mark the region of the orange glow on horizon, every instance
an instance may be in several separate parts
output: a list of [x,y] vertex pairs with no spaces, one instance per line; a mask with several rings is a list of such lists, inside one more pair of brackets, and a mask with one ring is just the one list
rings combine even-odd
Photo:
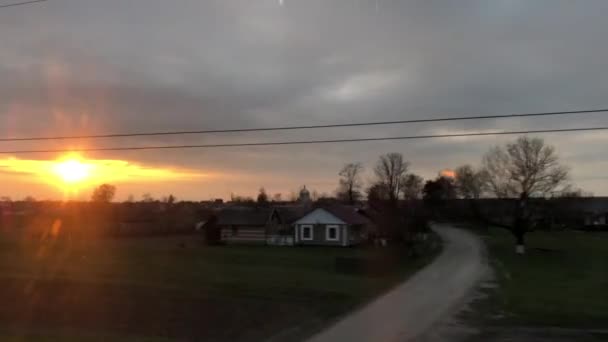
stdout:
[[165,168],[151,167],[123,160],[105,160],[87,159],[75,154],[70,154],[55,160],[31,160],[12,158],[0,159],[0,171],[21,175],[36,182],[46,183],[64,190],[75,190],[92,187],[105,183],[134,182],[132,183],[188,180],[206,176],[200,173]]
[[443,177],[455,179],[456,177],[455,171],[448,169],[440,171],[440,175]]

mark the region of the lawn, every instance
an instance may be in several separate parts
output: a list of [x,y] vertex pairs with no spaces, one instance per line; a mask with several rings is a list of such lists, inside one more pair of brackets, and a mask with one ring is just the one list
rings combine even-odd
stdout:
[[608,234],[572,231],[554,232],[533,232],[527,235],[528,250],[526,256],[519,256],[514,253],[514,242],[511,234],[499,228],[493,228],[488,232],[481,233],[488,247],[492,265],[496,273],[498,288],[489,291],[489,297],[475,303],[472,318],[479,319],[482,326],[506,326],[555,327],[579,329],[584,328],[605,328],[608,321]]
[[[157,341],[190,340],[223,341],[288,340],[301,339],[392,286],[430,261],[434,255],[411,259],[381,249],[339,248],[295,248],[240,246],[211,247],[202,245],[196,237],[128,239],[120,240],[106,239],[70,242],[19,240],[0,235],[0,340],[29,341]],[[335,261],[339,256],[375,260],[380,257],[396,266],[386,274],[372,276],[366,272],[342,273],[335,270]]]

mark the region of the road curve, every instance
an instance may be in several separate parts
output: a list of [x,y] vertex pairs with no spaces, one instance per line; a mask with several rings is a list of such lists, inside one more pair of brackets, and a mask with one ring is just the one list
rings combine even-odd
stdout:
[[470,232],[443,224],[432,226],[444,242],[443,251],[431,264],[411,277],[405,282],[366,306],[339,321],[334,325],[312,337],[309,342],[335,342],[339,341],[360,342],[378,342],[409,341],[419,336],[460,306],[467,295],[486,274],[488,267],[483,254],[483,245],[479,238]]

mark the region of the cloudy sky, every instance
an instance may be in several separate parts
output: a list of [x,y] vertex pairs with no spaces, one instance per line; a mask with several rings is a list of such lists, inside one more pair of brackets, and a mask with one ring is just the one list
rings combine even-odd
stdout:
[[[113,133],[143,131],[239,128],[369,121],[608,108],[607,0],[417,0],[50,0],[44,3],[0,9],[0,137]],[[485,137],[321,145],[132,152],[88,153],[85,158],[121,160],[143,168],[168,170],[192,176],[150,180],[135,176],[117,181],[119,199],[150,192],[157,197],[171,193],[182,199],[227,198],[232,193],[252,195],[263,185],[270,193],[288,193],[304,184],[323,193],[336,189],[338,171],[345,162],[362,161],[369,172],[380,153],[401,152],[411,163],[411,170],[429,179],[440,170],[466,163],[477,164],[489,146],[503,143],[515,137]],[[607,112],[570,118],[561,117],[365,127],[300,131],[19,143],[2,142],[0,150],[252,142],[325,138],[329,139],[505,130],[608,126]],[[563,162],[571,167],[574,184],[597,195],[608,195],[607,154],[608,132],[543,135],[547,142],[556,146]],[[3,196],[51,198],[61,195],[61,189],[45,184],[25,170],[1,169]],[[7,155],[26,160],[49,161],[61,155]]]

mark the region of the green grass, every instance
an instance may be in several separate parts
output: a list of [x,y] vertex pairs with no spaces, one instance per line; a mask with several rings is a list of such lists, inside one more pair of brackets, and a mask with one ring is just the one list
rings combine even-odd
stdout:
[[341,274],[334,270],[335,257],[369,258],[388,251],[351,248],[293,248],[241,246],[213,247],[204,246],[194,237],[74,241],[38,241],[10,239],[0,235],[0,340],[31,341],[78,341],[121,340],[162,341],[172,340],[240,341],[263,340],[278,334],[286,340],[303,337],[389,288],[430,261],[432,255],[412,260],[401,256],[388,259],[396,265],[392,273],[374,277],[364,274]]
[[514,242],[511,234],[499,228],[492,228],[489,233],[482,233],[489,250],[489,254],[497,277],[498,288],[489,292],[489,297],[476,303],[475,315],[486,325],[549,326],[576,328],[605,328],[608,321],[608,233],[588,233],[572,231],[556,232],[532,232],[526,236],[528,249],[526,256],[519,256],[514,253]]

